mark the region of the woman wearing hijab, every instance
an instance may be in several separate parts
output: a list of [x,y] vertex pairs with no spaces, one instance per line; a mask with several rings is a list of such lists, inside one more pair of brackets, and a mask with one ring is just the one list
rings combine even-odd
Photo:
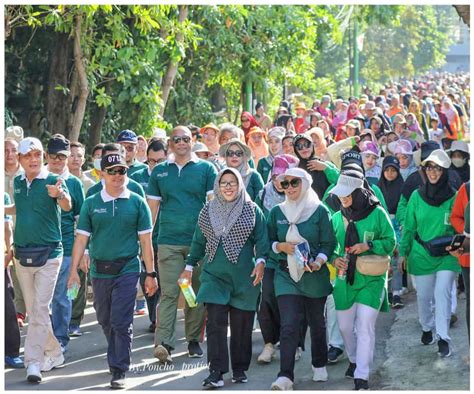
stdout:
[[233,373],[232,382],[237,383],[247,383],[245,371],[249,369],[252,353],[252,331],[255,313],[269,247],[266,223],[262,212],[246,193],[244,184],[239,172],[232,168],[226,168],[219,173],[214,184],[214,199],[207,203],[201,211],[198,220],[186,266],[180,278],[191,282],[193,268],[204,255],[202,272],[200,278],[201,284],[196,301],[205,304],[207,312],[207,349],[210,374],[203,382],[203,386],[216,388],[224,386],[223,375],[229,371],[227,333],[229,320],[231,333],[230,346],[230,355]]
[[282,140],[282,144],[283,154],[286,154],[291,155],[296,157],[294,149],[293,140],[296,135],[296,133],[292,132],[287,132],[283,138]]
[[293,118],[291,115],[287,114],[281,114],[283,115],[279,115],[275,123],[275,126],[280,127],[284,127],[287,132],[291,131],[296,132],[295,130],[295,126],[293,122]]
[[[378,185],[384,197],[388,211],[396,236],[398,245],[400,241],[401,233],[400,225],[396,217],[396,213],[401,196],[404,183],[403,177],[401,176],[399,160],[393,156],[388,156],[384,158],[382,165],[382,173]],[[393,296],[392,301],[392,307],[398,309],[403,308],[404,305],[401,299],[402,281],[403,272],[398,271],[398,254],[396,250],[391,260],[391,264],[393,271],[391,283],[391,291]]]
[[311,137],[305,133],[306,134],[300,134],[294,137],[294,146],[296,157],[300,160],[299,167],[309,172],[313,180],[312,185],[313,190],[317,193],[318,197],[322,199],[327,189],[331,184],[336,182],[339,172],[336,168],[335,165],[330,162],[321,160],[315,155],[313,141]]
[[422,113],[420,104],[417,100],[412,100],[409,105],[408,111],[416,116],[417,121],[420,126],[424,136],[425,136],[425,139],[428,139],[428,128],[427,123],[426,116]]
[[248,140],[248,134],[251,128],[256,127],[258,127],[258,124],[255,118],[248,112],[244,111],[241,115],[241,127],[244,133],[246,143]]
[[[260,363],[270,363],[275,356],[276,350],[275,346],[280,339],[280,318],[277,301],[275,295],[274,282],[275,270],[278,265],[278,258],[273,251],[270,251],[269,256],[266,263],[264,277],[262,284],[262,296],[258,313],[258,318],[261,331],[264,342],[264,348],[257,360]],[[277,176],[284,174],[287,169],[296,167],[298,163],[298,159],[290,155],[278,155],[274,159],[271,171],[271,178],[260,193],[255,202],[262,210],[266,218],[267,218],[271,209],[285,200],[285,194],[281,186]]]
[[[454,203],[456,192],[448,182],[448,169],[451,163],[447,154],[442,149],[436,149],[421,163],[426,181],[411,196],[408,202],[403,228],[403,234],[400,249],[399,267],[407,269],[408,273],[415,276],[419,317],[422,328],[421,342],[425,345],[429,345],[438,339],[438,354],[442,357],[447,357],[451,355],[451,350],[449,332],[449,324],[451,316],[451,302],[453,282],[460,271],[457,259],[444,251],[444,246],[440,252],[429,246],[431,241],[437,239],[441,242],[440,237],[452,236],[455,232],[450,222],[450,215]],[[432,303],[433,298],[435,307],[433,312]],[[436,337],[432,336],[435,329]]]
[[252,154],[252,158],[257,166],[260,160],[268,156],[269,152],[268,145],[266,141],[267,137],[266,132],[258,127],[254,127],[250,129],[247,135],[248,139],[247,144],[250,149]]
[[354,379],[355,390],[368,390],[369,369],[373,359],[375,344],[375,324],[379,311],[385,312],[389,311],[387,288],[387,273],[376,276],[362,274],[356,267],[356,261],[359,256],[372,255],[384,256],[391,255],[396,245],[395,234],[390,219],[371,190],[365,188],[363,175],[361,171],[351,170],[342,171],[336,186],[331,192],[339,198],[341,203],[341,210],[333,216],[333,225],[337,241],[334,263],[339,272],[345,272],[345,277],[337,275],[333,293],[339,326],[350,363],[344,376]]
[[404,181],[413,173],[417,171],[417,168],[413,156],[413,148],[410,142],[402,139],[389,143],[388,148],[399,161],[400,169],[400,173]]
[[[324,132],[322,128],[317,127],[313,127],[305,133],[310,136],[313,142],[315,154],[317,157],[323,160],[327,160],[327,142],[324,136]],[[321,121],[324,122],[326,121]]]
[[265,157],[258,162],[257,170],[260,174],[264,182],[268,182],[270,172],[272,168],[274,157],[283,153],[282,140],[285,135],[285,129],[281,127],[274,127],[268,131],[268,141],[269,155]]
[[449,153],[451,160],[452,164],[451,168],[457,172],[461,179],[463,183],[469,181],[470,177],[470,171],[469,158],[470,160],[469,146],[466,142],[462,141],[453,141],[450,148]]
[[[293,386],[295,355],[299,340],[299,332],[302,318],[305,314],[310,328],[313,381],[328,381],[326,366],[328,360],[324,311],[326,299],[332,289],[329,278],[329,271],[326,265],[327,258],[332,254],[335,242],[328,210],[320,201],[317,195],[311,187],[312,179],[307,172],[299,168],[288,169],[281,177],[281,186],[285,192],[285,201],[271,209],[268,221],[269,236],[273,251],[277,256],[279,264],[275,272],[274,285],[281,319],[280,342],[280,371],[276,380],[271,386],[271,390],[291,390]],[[297,257],[302,245],[308,251],[306,265],[303,266],[303,259]]]
[[264,188],[264,183],[259,173],[248,165],[251,157],[251,152],[248,146],[239,140],[237,139],[230,139],[227,143],[221,146],[219,150],[219,155],[225,159],[227,167],[236,169],[240,174],[244,182],[244,186],[252,201],[254,201],[260,190]]
[[461,124],[459,116],[457,111],[452,102],[450,98],[446,98],[443,102],[442,113],[446,116],[448,124],[448,130],[446,133],[446,137],[453,140],[458,140],[462,138],[461,131]]

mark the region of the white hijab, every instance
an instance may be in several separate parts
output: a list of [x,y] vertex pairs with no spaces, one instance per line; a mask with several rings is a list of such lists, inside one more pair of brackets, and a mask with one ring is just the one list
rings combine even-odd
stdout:
[[[311,187],[312,181],[312,177],[304,169],[298,168],[293,168],[287,170],[282,176],[282,178],[288,176],[296,177],[302,179],[302,187],[300,196],[295,201],[288,199],[285,195],[285,201],[279,205],[284,215],[290,224],[286,236],[286,241],[292,243],[299,243],[307,241],[300,234],[296,225],[304,222],[308,220],[318,208],[321,202],[316,193]],[[295,282],[298,282],[304,274],[304,270],[298,266],[295,256],[288,255],[287,258],[290,275]]]

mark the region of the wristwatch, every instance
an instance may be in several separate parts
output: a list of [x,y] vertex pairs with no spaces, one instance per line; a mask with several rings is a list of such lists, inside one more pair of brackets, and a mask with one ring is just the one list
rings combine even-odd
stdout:
[[146,275],[148,277],[157,278],[157,272],[155,271],[151,271],[153,272],[147,272]]
[[373,247],[373,242],[372,241],[368,241],[367,243],[369,248],[370,251]]

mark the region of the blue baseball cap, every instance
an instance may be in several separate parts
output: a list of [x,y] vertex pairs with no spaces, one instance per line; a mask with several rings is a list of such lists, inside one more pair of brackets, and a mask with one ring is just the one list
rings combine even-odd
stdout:
[[137,136],[133,131],[129,130],[124,130],[120,132],[116,139],[116,141],[117,143],[124,142],[130,143],[137,144],[138,141]]

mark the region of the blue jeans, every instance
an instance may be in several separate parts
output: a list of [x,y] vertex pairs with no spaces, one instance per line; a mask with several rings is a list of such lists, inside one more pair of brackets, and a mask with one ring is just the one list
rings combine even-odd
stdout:
[[92,278],[92,282],[94,298],[94,307],[96,311],[97,319],[106,337],[108,344],[107,356],[109,367],[113,370],[124,372],[128,371],[130,367],[133,332],[133,321],[136,293],[137,295],[137,283],[139,276],[139,272],[125,274],[116,278],[106,279]]
[[56,283],[52,301],[51,304],[51,311],[52,313],[51,318],[53,330],[55,336],[63,347],[66,347],[70,339],[69,334],[69,323],[71,318],[72,308],[72,301],[68,300],[67,295],[67,283],[70,270],[71,256],[64,256],[61,265]]

